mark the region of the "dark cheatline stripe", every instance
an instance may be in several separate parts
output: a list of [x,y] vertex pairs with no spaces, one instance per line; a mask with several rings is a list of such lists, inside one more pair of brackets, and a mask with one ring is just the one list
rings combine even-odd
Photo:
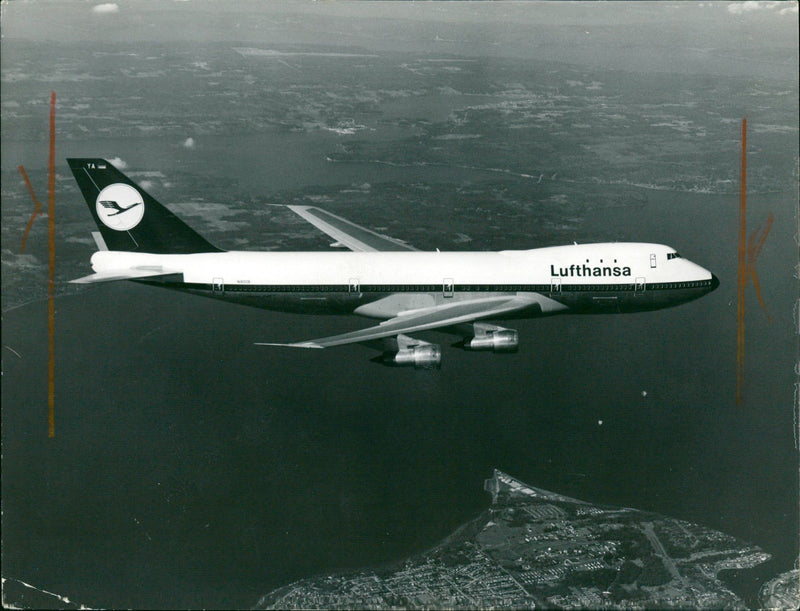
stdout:
[[[312,285],[270,285],[233,283],[223,285],[225,292],[268,292],[275,293],[320,292],[396,293],[405,292],[421,293],[442,292],[444,288],[442,284],[412,284],[360,285],[357,290],[351,290],[351,286],[344,284]],[[452,289],[456,292],[535,292],[543,293],[558,292],[632,292],[636,290],[636,284],[600,284],[596,285],[562,284],[559,291],[552,291],[551,284],[504,284],[490,285],[486,284],[474,285],[458,284]],[[651,283],[643,285],[638,291],[669,290],[676,290],[712,287],[714,281],[708,280],[668,283]],[[177,283],[183,288],[201,290],[211,290],[213,285],[201,283]]]

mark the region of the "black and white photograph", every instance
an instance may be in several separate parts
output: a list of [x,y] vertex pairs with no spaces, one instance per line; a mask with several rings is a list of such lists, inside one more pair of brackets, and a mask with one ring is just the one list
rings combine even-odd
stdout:
[[2,603],[12,609],[265,609],[799,608],[800,604],[800,287],[798,2],[233,0],[4,0],[0,5],[2,312]]

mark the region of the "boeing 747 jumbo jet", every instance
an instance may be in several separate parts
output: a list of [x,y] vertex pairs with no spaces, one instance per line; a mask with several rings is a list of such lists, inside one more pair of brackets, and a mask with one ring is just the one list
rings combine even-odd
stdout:
[[94,273],[72,282],[89,283],[129,280],[271,310],[311,313],[350,313],[381,320],[380,324],[338,335],[281,345],[302,348],[324,348],[353,343],[383,344],[383,363],[427,368],[441,365],[440,346],[407,335],[436,328],[462,334],[464,350],[514,352],[518,346],[518,331],[488,322],[556,314],[623,313],[666,308],[694,300],[716,289],[720,282],[711,272],[681,257],[673,248],[655,243],[597,243],[495,252],[422,252],[398,240],[383,236],[311,205],[288,207],[335,240],[334,246],[345,247],[353,252],[249,252],[223,251],[216,248],[104,159],[67,159],[100,232],[94,234],[99,250],[90,258]]

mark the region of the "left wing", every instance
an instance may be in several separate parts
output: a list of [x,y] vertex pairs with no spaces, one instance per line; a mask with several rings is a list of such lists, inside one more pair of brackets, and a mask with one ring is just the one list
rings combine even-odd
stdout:
[[336,240],[333,246],[344,246],[354,251],[398,251],[409,250],[413,251],[417,249],[399,240],[382,235],[360,226],[334,214],[313,206],[288,206],[288,208]]
[[255,345],[267,345],[306,348],[323,348],[347,344],[365,342],[382,338],[443,327],[530,310],[545,312],[565,307],[537,293],[527,293],[520,295],[505,295],[445,304],[402,313],[375,326],[343,334],[301,342],[288,344],[268,343],[259,343]]

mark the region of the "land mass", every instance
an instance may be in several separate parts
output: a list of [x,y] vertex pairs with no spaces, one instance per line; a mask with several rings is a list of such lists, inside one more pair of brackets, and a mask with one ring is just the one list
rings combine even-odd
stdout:
[[702,526],[635,509],[600,506],[530,486],[496,469],[492,478],[485,481],[485,489],[493,495],[491,508],[431,549],[390,569],[358,571],[346,574],[324,575],[299,581],[263,596],[255,606],[260,609],[295,608],[516,608],[554,607],[577,608],[621,607],[688,607],[745,608],[745,603],[717,577],[721,570],[751,568],[771,558],[761,549]]
[[796,568],[781,574],[764,584],[761,589],[759,594],[760,604],[763,609],[795,609],[800,608],[800,571]]

